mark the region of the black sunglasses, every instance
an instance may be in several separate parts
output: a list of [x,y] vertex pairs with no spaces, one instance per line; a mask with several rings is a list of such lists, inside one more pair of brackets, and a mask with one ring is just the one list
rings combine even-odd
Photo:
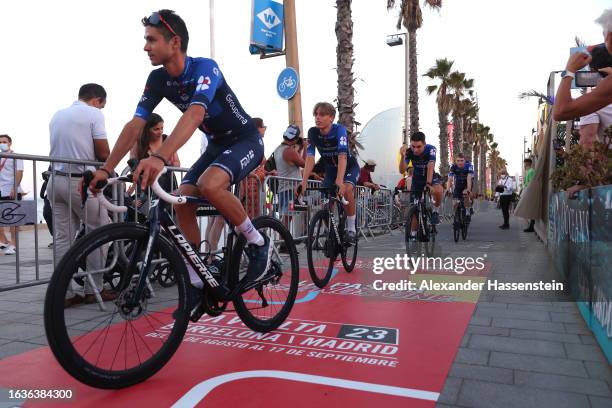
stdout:
[[178,36],[178,35],[172,28],[167,21],[163,18],[159,12],[153,12],[147,19],[148,22],[153,25],[159,25],[161,22],[174,36]]

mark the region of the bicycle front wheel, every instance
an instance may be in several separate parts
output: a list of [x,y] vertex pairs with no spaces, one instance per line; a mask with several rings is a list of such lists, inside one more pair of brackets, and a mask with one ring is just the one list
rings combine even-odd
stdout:
[[454,242],[458,242],[461,230],[462,222],[461,216],[461,212],[460,208],[457,208],[455,212],[453,223],[453,228]]
[[[354,243],[350,244],[342,241],[341,254],[341,258],[345,271],[349,273],[352,272],[355,266],[357,257],[359,236],[357,235]],[[343,236],[346,224],[346,216],[341,217],[339,236]]]
[[[299,263],[295,243],[289,231],[279,220],[266,216],[256,218],[252,222],[256,229],[271,239],[272,253],[268,274],[255,285],[233,299],[233,304],[238,315],[246,326],[255,331],[262,332],[268,332],[274,330],[284,322],[293,306],[297,293],[299,281]],[[241,279],[245,278],[248,265],[248,259],[244,251],[247,244],[246,239],[241,235],[237,240],[232,252],[229,280],[230,288],[236,287]]]
[[307,248],[307,258],[310,275],[314,284],[320,288],[324,288],[331,278],[334,265],[338,255],[338,249],[333,229],[330,224],[330,213],[326,210],[319,210],[310,221],[308,233]]
[[[153,375],[162,368],[176,351],[186,331],[188,320],[186,297],[186,270],[184,261],[174,246],[161,234],[151,249],[155,255],[153,262],[170,264],[176,285],[169,288],[158,287],[149,277],[139,299],[134,296],[139,278],[138,268],[142,263],[149,235],[148,228],[138,224],[126,223],[108,225],[95,230],[78,240],[61,259],[51,278],[45,298],[44,321],[49,346],[61,366],[76,379],[93,387],[109,389],[118,389],[139,383]],[[112,265],[120,275],[116,293],[104,288],[101,278],[107,264],[106,260],[111,246],[116,265]],[[84,277],[84,292],[101,292],[98,300],[94,294],[79,298],[71,298],[73,277]]]

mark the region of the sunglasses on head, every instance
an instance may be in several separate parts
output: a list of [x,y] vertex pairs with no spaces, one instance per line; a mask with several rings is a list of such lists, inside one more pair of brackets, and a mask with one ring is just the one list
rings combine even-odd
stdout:
[[147,19],[148,22],[152,25],[159,25],[161,22],[174,36],[178,36],[178,35],[172,28],[167,21],[163,18],[159,12],[153,12]]

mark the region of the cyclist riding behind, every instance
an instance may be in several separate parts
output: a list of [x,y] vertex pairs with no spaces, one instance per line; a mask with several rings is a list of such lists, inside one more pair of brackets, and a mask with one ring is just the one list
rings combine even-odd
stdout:
[[313,109],[313,115],[315,119],[315,127],[310,128],[308,132],[308,139],[307,156],[301,186],[302,192],[306,190],[308,180],[315,163],[315,147],[325,164],[325,176],[323,182],[323,187],[329,188],[335,183],[338,187],[338,194],[344,197],[348,204],[344,206],[347,218],[344,240],[350,243],[356,243],[356,229],[355,225],[356,213],[354,190],[360,172],[360,168],[356,159],[350,152],[346,127],[333,123],[337,111],[332,104],[325,102],[318,102]]
[[463,197],[464,199],[464,207],[470,211],[466,214],[466,220],[469,224],[471,220],[472,209],[471,206],[471,194],[474,171],[472,163],[466,159],[462,153],[458,153],[454,164],[452,165],[448,174],[449,186],[447,192],[452,194],[454,201],[454,208],[455,210],[459,200]]
[[[400,150],[401,158],[399,166],[399,171],[402,175],[406,171],[408,163],[412,161],[413,167],[413,174],[411,182],[407,184],[408,190],[412,191],[411,197],[421,193],[427,187],[430,191],[434,201],[431,222],[434,225],[439,224],[439,208],[444,190],[440,184],[439,176],[434,171],[436,159],[436,148],[432,145],[425,143],[425,134],[421,132],[415,132],[410,137],[410,147],[403,145]],[[416,238],[417,230],[417,224],[416,219],[413,219],[411,225],[411,236]]]
[[[263,142],[252,119],[243,109],[216,62],[211,59],[186,56],[189,36],[185,23],[173,10],[162,9],[141,20],[145,30],[145,43],[144,48],[153,66],[163,66],[151,72],[133,118],[124,127],[110,155],[103,166],[97,170],[89,187],[94,193],[96,183],[109,178],[111,173],[136,142],[155,107],[165,98],[177,107],[183,113],[172,132],[157,151],[151,153],[149,158],[141,160],[133,175],[135,180],[142,176],[140,183],[143,188],[150,186],[178,149],[185,144],[198,128],[205,132],[209,140],[207,149],[185,175],[179,189],[181,195],[204,197],[244,235],[249,244],[245,251],[250,262],[247,272],[247,279],[252,282],[264,277],[269,266],[272,247],[269,238],[255,229],[240,202],[228,189],[231,184],[237,184],[262,162],[264,151]],[[175,207],[177,224],[193,248],[198,248],[200,233],[196,219],[197,204],[188,204]],[[201,280],[190,270],[191,280],[194,285],[201,287]]]

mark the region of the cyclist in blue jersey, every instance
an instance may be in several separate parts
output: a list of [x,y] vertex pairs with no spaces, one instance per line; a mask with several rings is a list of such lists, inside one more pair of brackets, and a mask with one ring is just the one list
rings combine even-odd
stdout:
[[465,160],[465,156],[461,153],[458,153],[454,164],[452,165],[448,174],[449,186],[447,191],[450,195],[451,191],[454,201],[455,199],[454,208],[456,208],[459,199],[464,198],[464,206],[470,211],[466,214],[467,222],[470,222],[470,218],[472,213],[471,202],[471,193],[474,173],[473,164],[469,161]]
[[[145,30],[145,50],[153,66],[163,66],[151,72],[133,118],[124,127],[110,155],[103,166],[95,172],[90,188],[94,191],[98,181],[107,179],[118,164],[136,142],[154,108],[165,98],[177,107],[183,113],[173,131],[157,151],[151,153],[149,158],[141,160],[134,174],[135,179],[141,176],[140,183],[143,188],[150,186],[175,152],[186,143],[198,128],[207,134],[209,141],[207,149],[185,175],[179,189],[180,195],[203,196],[223,214],[246,238],[249,244],[245,252],[250,260],[246,278],[253,282],[264,277],[268,268],[272,249],[269,238],[255,229],[240,202],[228,189],[231,184],[237,184],[262,162],[264,151],[263,142],[252,119],[243,109],[216,62],[212,59],[191,57],[186,55],[189,36],[184,20],[172,11],[164,8],[141,20]],[[196,205],[186,204],[175,207],[178,226],[195,249],[199,247],[200,233],[196,219]]]
[[303,192],[306,188],[308,179],[315,164],[315,148],[319,153],[325,165],[325,176],[323,182],[323,187],[330,187],[335,183],[338,187],[339,194],[345,198],[348,203],[345,207],[347,218],[347,224],[344,238],[346,242],[355,243],[356,239],[356,229],[355,225],[356,211],[354,195],[354,186],[356,185],[360,170],[357,160],[350,152],[347,131],[343,125],[333,123],[337,111],[332,104],[325,102],[319,102],[314,106],[313,113],[315,121],[315,127],[310,128],[308,132],[308,141],[307,154],[301,186]]
[[[401,158],[399,166],[399,171],[402,175],[406,170],[409,162],[412,162],[413,168],[413,172],[411,185],[406,187],[413,192],[412,194],[421,192],[426,188],[430,190],[434,202],[434,206],[431,219],[432,224],[439,224],[439,208],[442,198],[443,190],[439,176],[435,174],[436,148],[432,145],[425,143],[425,134],[421,132],[415,132],[410,137],[410,147],[403,146],[400,150]],[[411,235],[416,238],[417,228],[416,219],[412,219]]]

